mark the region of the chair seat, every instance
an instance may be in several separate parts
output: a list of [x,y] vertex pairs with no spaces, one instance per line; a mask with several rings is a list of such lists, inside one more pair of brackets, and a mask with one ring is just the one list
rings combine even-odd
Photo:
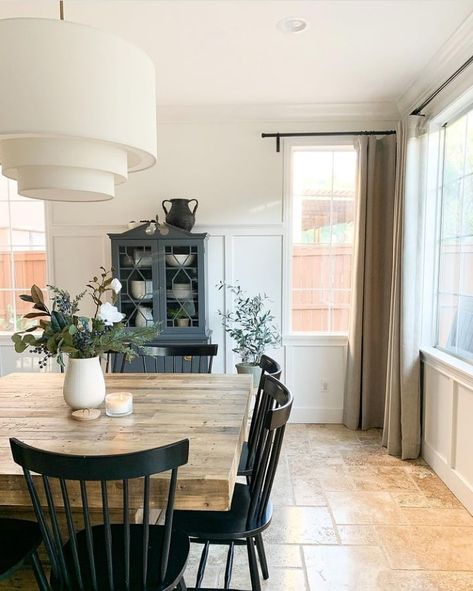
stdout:
[[249,467],[247,466],[249,450],[248,446],[248,442],[245,441],[243,444],[240,459],[238,471],[238,476],[251,476],[252,472],[252,466]]
[[272,505],[269,501],[266,512],[261,520],[248,523],[247,518],[250,502],[250,494],[248,485],[236,483],[230,511],[174,511],[174,527],[180,530],[184,530],[191,538],[201,538],[207,540],[220,540],[244,538],[263,530],[269,525],[272,515]]
[[[173,531],[171,541],[167,573],[164,581],[159,584],[159,561],[152,557],[161,555],[164,533],[164,526],[150,525],[149,530],[148,576],[147,591],[165,591],[175,588],[185,569],[188,557],[190,545],[188,536],[182,531]],[[130,589],[142,589],[143,551],[143,525],[133,524],[130,527]],[[105,530],[103,525],[92,527],[95,563],[98,591],[109,591],[110,587],[108,579],[107,568]],[[125,564],[124,555],[124,537],[125,529],[123,524],[111,525],[112,545],[112,561],[115,580],[114,591],[122,591],[126,587],[122,584],[116,584],[124,581]],[[88,565],[88,557],[85,530],[81,530],[77,535],[77,541],[79,561],[83,566],[82,571],[83,585],[85,589],[93,589],[90,569]],[[69,573],[75,573],[71,545],[68,541],[64,547],[65,558]],[[51,576],[51,585],[53,590],[60,589],[60,583]],[[80,589],[75,582],[71,582],[70,591]]]
[[0,518],[0,538],[2,541],[0,555],[0,579],[8,576],[27,559],[28,559],[41,543],[42,539],[40,530],[38,526],[35,522],[15,519]]

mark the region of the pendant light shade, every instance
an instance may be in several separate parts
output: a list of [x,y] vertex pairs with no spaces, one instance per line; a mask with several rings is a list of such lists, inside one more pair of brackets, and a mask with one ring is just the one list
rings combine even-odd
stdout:
[[65,21],[27,18],[0,19],[0,162],[3,175],[18,181],[18,192],[27,197],[57,201],[104,201],[114,197],[116,184],[126,181],[128,173],[146,169],[156,163],[156,109],[154,64],[142,50],[115,36],[89,27]]

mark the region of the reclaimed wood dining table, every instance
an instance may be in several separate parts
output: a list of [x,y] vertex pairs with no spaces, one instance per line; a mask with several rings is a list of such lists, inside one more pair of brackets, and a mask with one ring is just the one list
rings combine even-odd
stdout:
[[[251,377],[246,375],[214,374],[105,374],[107,392],[124,391],[133,393],[134,411],[128,417],[114,418],[106,416],[104,408],[99,419],[83,422],[74,420],[62,396],[63,375],[56,373],[15,373],[0,378],[0,509],[32,507],[21,468],[13,462],[8,439],[14,437],[30,445],[55,452],[84,455],[100,455],[125,453],[157,447],[186,438],[190,441],[189,462],[179,469],[175,508],[199,510],[229,510],[238,469],[240,452],[245,436],[252,390]],[[163,507],[167,492],[169,474],[153,476],[151,480],[152,507]],[[120,507],[122,502],[121,482],[109,491],[110,506]],[[139,508],[142,491],[131,489],[130,504]],[[97,482],[97,494],[90,497],[90,506],[100,506],[100,488]],[[59,487],[56,501],[60,503]],[[79,506],[79,494],[76,500]]]

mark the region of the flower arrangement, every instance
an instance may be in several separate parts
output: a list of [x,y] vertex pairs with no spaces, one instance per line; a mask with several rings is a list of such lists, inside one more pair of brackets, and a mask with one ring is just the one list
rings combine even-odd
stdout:
[[[128,361],[137,356],[134,347],[141,348],[158,334],[158,329],[156,325],[128,330],[123,321],[125,315],[120,312],[114,304],[122,286],[119,280],[113,277],[113,270],[108,271],[103,266],[99,277],[95,276],[87,285],[85,290],[73,298],[68,291],[49,285],[53,306],[51,311],[46,305],[41,289],[36,285],[31,286],[30,294],[19,295],[21,300],[33,303],[33,311],[25,315],[24,319],[38,319],[39,324],[13,334],[12,338],[17,352],[21,353],[28,349],[32,352],[41,355],[39,366],[45,367],[49,358],[54,357],[60,365],[64,366],[63,354],[68,354],[71,359],[87,359],[101,356],[109,352],[123,353]],[[96,307],[94,316],[91,318],[79,315],[79,303],[87,293],[91,297]],[[108,294],[112,294],[112,303],[104,300]]]
[[252,297],[247,296],[245,291],[238,285],[228,285],[222,282],[217,285],[219,289],[228,289],[233,296],[235,312],[223,312],[218,310],[224,329],[235,342],[237,346],[232,350],[239,355],[243,363],[255,366],[259,364],[261,356],[267,348],[279,346],[281,342],[280,332],[273,322],[275,317],[267,307],[267,303],[271,301],[267,295],[258,294]]

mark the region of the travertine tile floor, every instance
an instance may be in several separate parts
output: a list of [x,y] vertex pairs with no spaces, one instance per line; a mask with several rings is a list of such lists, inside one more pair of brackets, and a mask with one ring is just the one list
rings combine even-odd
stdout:
[[[270,568],[270,580],[263,583],[263,590],[286,591],[473,591],[473,518],[423,461],[403,462],[387,454],[380,445],[380,431],[354,432],[337,425],[289,425],[273,496],[275,506],[273,522],[264,535]],[[204,584],[223,588],[226,548],[212,546]],[[231,587],[235,589],[251,589],[245,548],[238,547]],[[194,545],[186,578],[187,584],[194,586],[200,548]],[[0,583],[0,589],[27,589],[17,578],[11,585]]]
[[[265,536],[271,579],[262,585],[265,590],[280,591],[473,591],[473,518],[449,490],[422,460],[403,462],[387,454],[380,442],[381,431],[354,432],[338,425],[289,425],[273,496],[275,507],[273,521]],[[212,547],[203,585],[222,587],[225,567],[226,548]],[[246,549],[240,546],[237,550],[231,587],[235,589],[251,589],[247,565]],[[194,584],[200,548],[194,546],[187,576],[188,585]]]

